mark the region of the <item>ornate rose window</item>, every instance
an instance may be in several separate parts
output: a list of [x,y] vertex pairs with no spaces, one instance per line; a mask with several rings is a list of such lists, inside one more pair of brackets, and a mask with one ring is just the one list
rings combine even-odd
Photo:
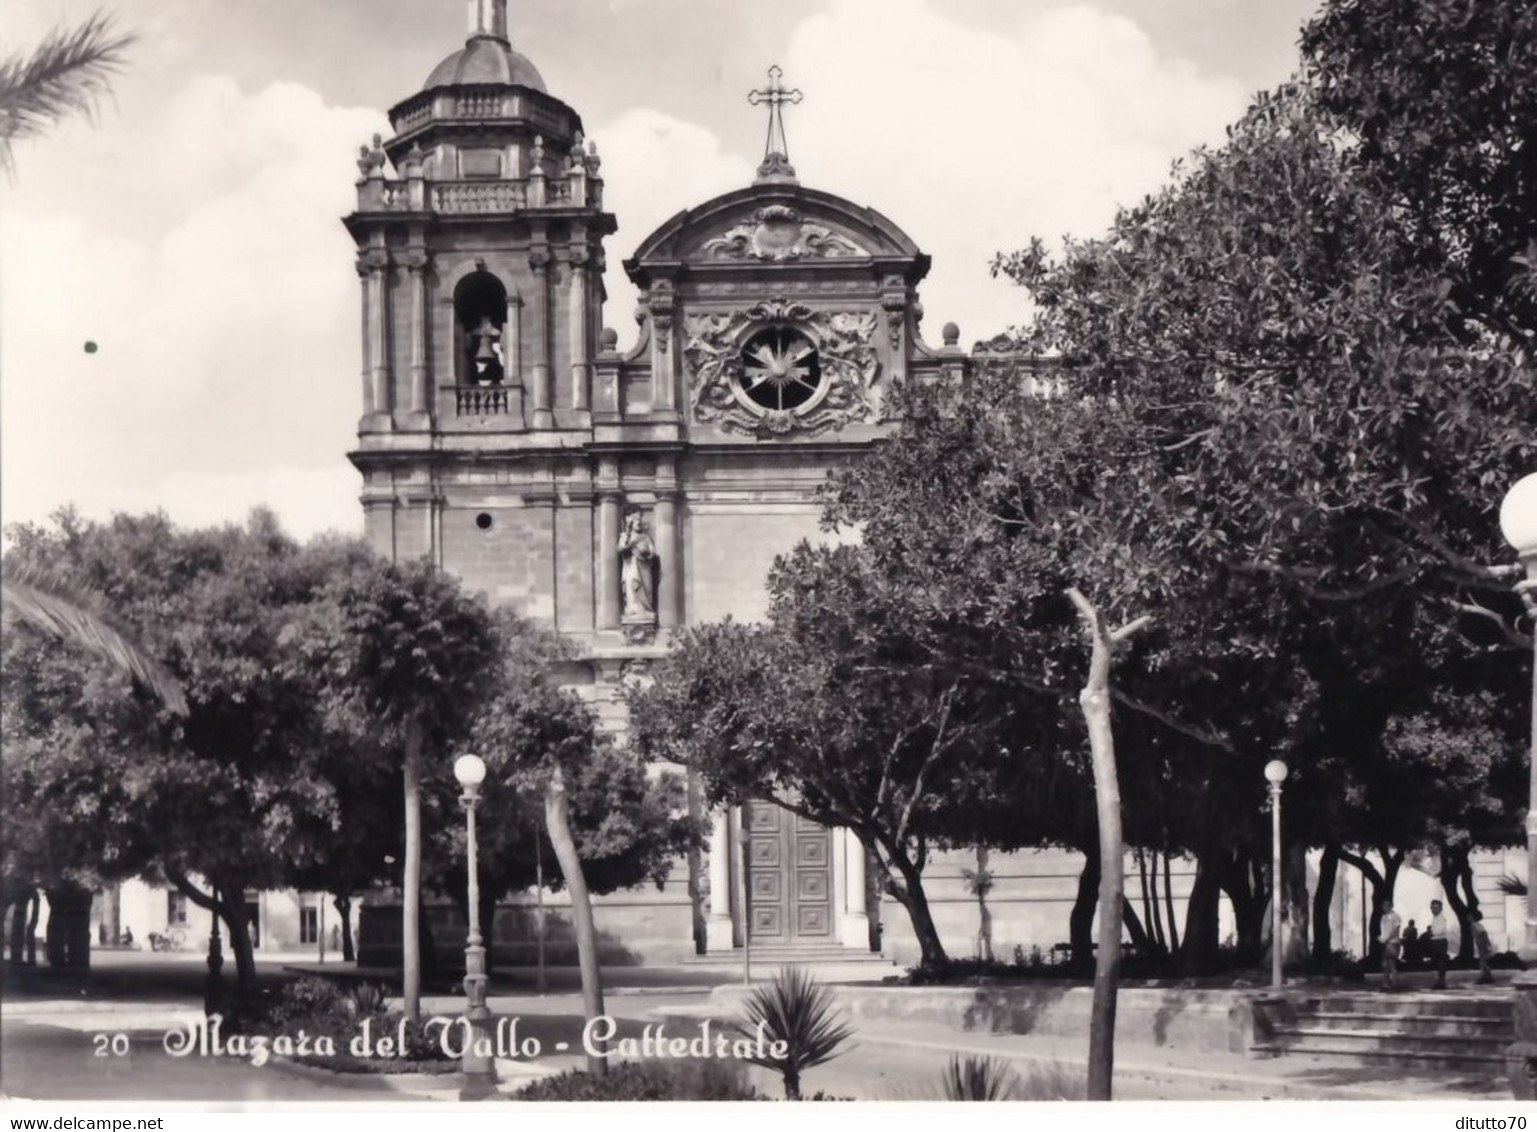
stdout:
[[815,344],[803,333],[791,326],[771,326],[754,333],[743,346],[740,371],[735,378],[736,392],[751,405],[776,414],[805,408],[825,394],[820,358]]

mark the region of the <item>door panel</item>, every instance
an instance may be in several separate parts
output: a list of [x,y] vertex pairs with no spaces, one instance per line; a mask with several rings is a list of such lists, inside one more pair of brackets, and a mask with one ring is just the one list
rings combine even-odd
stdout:
[[754,803],[748,809],[750,852],[751,938],[755,943],[784,944],[800,941],[830,941],[833,935],[831,830],[770,804]]

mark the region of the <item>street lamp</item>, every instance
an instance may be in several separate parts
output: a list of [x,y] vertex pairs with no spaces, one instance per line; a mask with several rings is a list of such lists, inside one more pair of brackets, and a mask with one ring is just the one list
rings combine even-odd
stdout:
[[1282,888],[1281,793],[1289,769],[1282,760],[1272,760],[1265,765],[1264,772],[1268,785],[1272,824],[1272,989],[1279,990],[1283,987]]
[[490,1013],[486,1001],[488,979],[485,950],[480,929],[476,815],[480,787],[486,776],[485,762],[476,755],[464,755],[455,762],[454,773],[463,790],[461,801],[465,809],[467,821],[468,928],[465,956],[466,973],[464,983],[467,1001],[466,1018],[468,1024],[462,1059],[463,1082],[460,1100],[481,1100],[495,1093],[495,1075],[491,1055]]
[[[1499,516],[1501,531],[1524,565],[1527,577],[1518,585],[1528,608],[1537,620],[1537,472],[1517,482],[1504,497]],[[1527,898],[1524,939],[1520,955],[1529,962],[1537,959],[1537,869],[1537,654],[1534,654],[1531,744],[1529,763],[1529,795],[1526,827],[1528,863]]]

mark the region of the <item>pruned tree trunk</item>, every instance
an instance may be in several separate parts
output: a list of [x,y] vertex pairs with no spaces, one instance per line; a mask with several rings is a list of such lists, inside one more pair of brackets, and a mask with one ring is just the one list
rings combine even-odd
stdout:
[[68,881],[49,887],[46,891],[50,906],[50,916],[46,936],[46,953],[50,967],[75,970],[88,969],[90,961],[90,910],[94,896],[91,891],[76,883]]
[[[569,821],[569,803],[562,772],[558,764],[553,769],[546,795],[546,823],[549,837],[568,889],[580,966],[585,1015],[589,1022],[605,1015],[598,958],[596,934],[588,888]],[[607,1059],[595,1053],[588,1053],[588,1071],[597,1076],[606,1075]]]
[[1331,909],[1340,859],[1338,845],[1332,842],[1325,845],[1320,863],[1317,889],[1313,896],[1312,940],[1312,957],[1320,962],[1327,959],[1333,951]]
[[413,718],[407,725],[404,749],[404,852],[402,894],[402,962],[403,1008],[406,1018],[415,1027],[421,1020],[421,946],[420,942],[421,854],[420,765],[423,737],[420,721]]
[[1091,647],[1089,674],[1079,698],[1088,730],[1096,801],[1100,856],[1099,930],[1091,1013],[1086,1099],[1110,1100],[1112,1092],[1116,1003],[1121,959],[1121,917],[1117,914],[1124,901],[1124,849],[1119,788],[1111,720],[1111,669],[1115,648],[1149,623],[1145,616],[1113,632],[1105,627],[1096,607],[1077,588],[1067,591],[1085,624]]

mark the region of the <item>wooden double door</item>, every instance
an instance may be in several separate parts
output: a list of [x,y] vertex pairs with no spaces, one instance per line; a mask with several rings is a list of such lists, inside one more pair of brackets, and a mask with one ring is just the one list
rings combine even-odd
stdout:
[[749,840],[749,931],[753,944],[782,944],[834,942],[832,831],[770,803],[752,802],[746,808],[746,824]]

